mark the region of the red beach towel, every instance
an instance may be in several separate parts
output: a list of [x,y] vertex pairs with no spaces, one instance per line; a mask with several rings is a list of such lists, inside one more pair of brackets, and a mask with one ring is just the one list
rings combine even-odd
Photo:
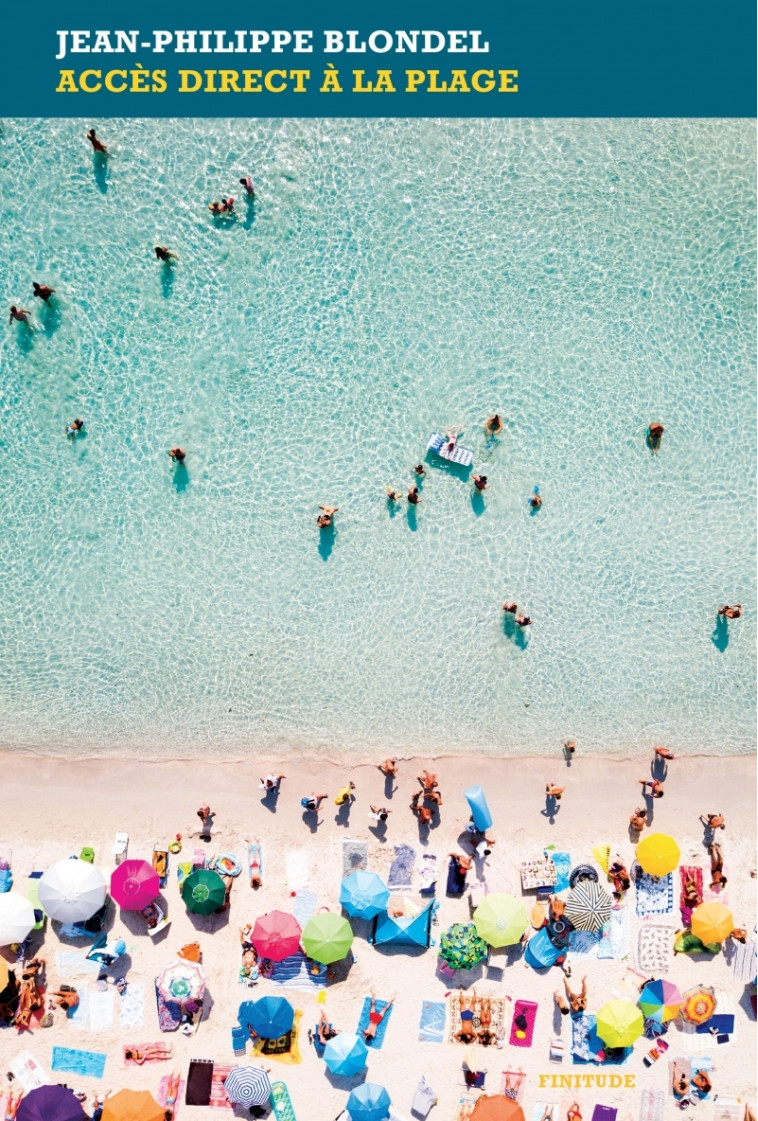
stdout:
[[[519,1047],[530,1047],[532,1043],[533,1033],[538,1005],[534,1002],[520,1000],[515,1003],[509,1042],[510,1046]],[[516,1024],[516,1019],[521,1016],[525,1017],[527,1024],[525,1029]]]

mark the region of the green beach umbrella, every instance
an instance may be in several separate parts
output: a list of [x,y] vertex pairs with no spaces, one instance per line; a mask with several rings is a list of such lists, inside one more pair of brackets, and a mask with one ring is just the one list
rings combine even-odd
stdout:
[[506,893],[500,893],[487,896],[474,912],[473,919],[477,934],[493,947],[502,947],[517,944],[528,927],[528,920],[523,902]]
[[185,878],[181,888],[181,895],[189,911],[193,913],[205,915],[213,913],[223,905],[225,898],[225,884],[217,872],[207,869],[199,869]]
[[307,923],[303,931],[301,942],[307,956],[324,965],[328,965],[345,957],[353,942],[353,932],[347,920],[333,912],[326,911],[315,915]]
[[644,1024],[643,1014],[635,1005],[628,1001],[618,1000],[613,1000],[603,1006],[597,1013],[596,1032],[607,1046],[615,1048],[623,1048],[630,1047],[638,1037],[642,1035]]
[[455,923],[441,935],[439,955],[452,969],[470,969],[487,957],[489,950],[486,942],[479,936],[473,923],[466,924]]

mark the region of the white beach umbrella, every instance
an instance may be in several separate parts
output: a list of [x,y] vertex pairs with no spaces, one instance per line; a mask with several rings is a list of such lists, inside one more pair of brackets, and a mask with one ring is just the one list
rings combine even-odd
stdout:
[[38,892],[40,904],[52,919],[64,922],[81,922],[91,917],[104,904],[107,888],[106,881],[98,868],[88,862],[77,859],[64,859],[57,862],[40,877]]
[[23,942],[35,925],[34,907],[29,901],[17,892],[11,891],[0,895],[0,946]]

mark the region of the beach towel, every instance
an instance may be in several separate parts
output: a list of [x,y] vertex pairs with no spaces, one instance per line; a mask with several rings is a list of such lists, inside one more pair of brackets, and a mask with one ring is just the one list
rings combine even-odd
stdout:
[[[149,1042],[132,1043],[123,1045],[124,1066],[140,1066],[144,1063],[138,1063],[132,1058],[127,1057],[126,1052],[143,1051],[152,1046],[162,1046],[161,1042],[157,1042],[147,1041]],[[146,1056],[143,1062],[152,1062],[171,1061],[171,1057],[161,1058],[153,1058]]]
[[301,889],[296,892],[291,908],[291,912],[303,929],[315,912],[318,898],[315,892],[305,889]]
[[88,974],[97,974],[100,970],[100,963],[86,957],[83,951],[59,951],[56,956],[59,975],[61,979],[65,981],[74,976]]
[[285,881],[290,890],[298,891],[306,886],[309,878],[309,868],[308,855],[305,850],[297,850],[293,852],[288,852],[285,857],[285,866],[286,872]]
[[[714,990],[716,999],[716,1013],[703,1027],[685,1022],[679,1026],[679,1043],[684,1053],[691,1056],[696,1055],[701,1056],[718,1048],[728,1045],[736,1040],[736,1034],[738,1006],[732,993],[725,989],[716,987]],[[714,1037],[708,1029],[714,1020],[716,1027],[720,1022],[727,1028],[731,1026],[732,1031],[721,1031]]]
[[53,1046],[51,1067],[52,1071],[71,1073],[88,1077],[103,1078],[107,1054]]
[[[508,1030],[506,1024],[506,1000],[502,998],[491,998],[491,1024],[490,1029],[499,1039],[504,1039]],[[455,1036],[461,1031],[462,1023],[460,1013],[460,991],[453,991],[450,996],[449,1006],[450,1016],[448,1039],[449,1043],[459,1043]],[[477,1012],[475,1010],[472,1025],[475,1031],[480,1030],[482,1026]]]
[[420,871],[420,881],[419,894],[426,896],[434,895],[435,891],[438,874],[436,854],[424,853],[422,857]]
[[[531,1047],[534,1028],[538,1006],[535,1002],[519,1000],[514,1003],[513,1018],[510,1033],[509,1042],[510,1046],[521,1047]],[[525,1017],[527,1022],[526,1029],[516,1024],[516,1019],[521,1016]]]
[[571,868],[571,861],[570,854],[566,852],[552,852],[551,858],[556,871],[557,878],[554,887],[554,891],[556,894],[570,887],[569,876]]
[[79,938],[93,940],[93,932],[87,930],[83,923],[62,923],[60,927],[60,937],[64,939],[70,939]]
[[184,881],[193,871],[193,865],[191,861],[183,861],[177,863],[177,879],[180,889]]
[[156,984],[155,988],[158,1013],[159,1027],[162,1032],[173,1032],[178,1030],[181,1024],[181,1010],[179,1005],[174,1002],[166,1001]]
[[674,898],[673,877],[672,873],[659,878],[653,877],[642,871],[639,865],[635,865],[633,871],[636,890],[635,906],[637,917],[673,913],[674,907]]
[[348,875],[357,870],[367,870],[368,845],[366,842],[349,839],[344,839],[342,845],[342,874],[343,878]]
[[415,861],[415,851],[411,846],[404,844],[394,846],[395,857],[391,865],[387,881],[388,887],[392,890],[404,889],[408,891],[411,887],[413,869]]
[[592,1117],[592,1121],[616,1121],[617,1110],[614,1108],[598,1104],[594,1106]]
[[585,1062],[593,1062],[596,1058],[596,1052],[594,1048],[594,1042],[596,1022],[596,1016],[584,1013],[571,1017],[571,1027],[572,1035],[571,1052],[575,1059]]
[[643,1089],[641,1095],[639,1121],[664,1121],[665,1096],[664,1091],[660,1090]]
[[571,930],[569,937],[569,948],[573,958],[597,958],[599,955],[599,948],[602,937],[601,931],[589,932],[591,931]]
[[91,1031],[98,1032],[104,1031],[113,1025],[114,1019],[114,993],[112,989],[101,991],[96,989],[90,992],[89,1005],[89,1027]]
[[639,969],[648,975],[656,975],[668,973],[672,954],[674,931],[671,927],[654,924],[642,926],[638,934],[637,955],[636,963]]
[[43,1085],[49,1084],[50,1081],[45,1071],[30,1052],[24,1051],[12,1059],[8,1064],[9,1068],[20,1083],[26,1093]]
[[619,980],[611,990],[611,994],[615,999],[627,1000],[632,1003],[636,1004],[639,998],[641,988],[648,978],[650,973],[644,974],[634,969],[627,967]]
[[230,1102],[224,1086],[225,1081],[232,1069],[232,1065],[214,1063],[211,1090],[210,1106],[213,1108],[220,1108],[229,1111],[234,1111],[234,1105]]
[[757,957],[758,947],[755,941],[749,941],[744,944],[735,943],[734,951],[730,959],[729,964],[737,981],[746,984],[752,983],[755,979],[758,966],[758,961]]
[[532,1109],[532,1112],[530,1121],[542,1121],[546,1110],[552,1110],[553,1112],[552,1116],[555,1118],[558,1112],[558,1103],[549,1103],[535,1102]]
[[445,1002],[424,1000],[422,1004],[418,1036],[419,1041],[442,1043],[444,1038],[445,1020]]
[[[673,1085],[675,1072],[683,1073],[687,1079],[688,1089],[691,1077],[691,1064],[689,1059],[680,1059],[669,1061],[669,1072],[668,1085],[670,1089]],[[674,1096],[675,1101],[679,1101],[684,1097],[688,1096],[686,1092],[684,1095],[676,1094]]]
[[120,1026],[124,1028],[131,1028],[144,1026],[144,1001],[145,991],[143,985],[130,982],[121,999],[119,1014]]
[[449,859],[446,890],[447,895],[462,895],[466,889],[466,872],[461,870],[457,860],[453,857]]
[[719,1095],[717,1100],[714,1101],[712,1116],[712,1121],[742,1121],[745,1115],[745,1107],[743,1102],[736,1098]]
[[[160,1105],[166,1106],[166,1100],[170,1075],[166,1075],[161,1078],[156,1096]],[[174,1118],[178,1115],[180,1103],[184,1097],[186,1089],[186,1080],[180,1079],[175,1103],[173,1105]]]
[[500,1093],[509,1097],[512,1095],[507,1093],[508,1089],[517,1091],[515,1098],[510,1099],[523,1103],[525,1085],[526,1083],[526,1073],[522,1071],[502,1071]]
[[299,1034],[302,1011],[296,1008],[292,1029],[277,1039],[263,1040],[259,1039],[254,1042],[253,1053],[260,1057],[270,1058],[286,1064],[299,1064],[302,1060],[299,1044]]
[[697,866],[683,866],[679,867],[680,889],[679,904],[683,925],[689,928],[693,909],[684,904],[685,889],[685,883],[689,880],[693,880],[696,884],[701,897],[703,897],[703,869]]
[[[325,988],[327,977],[327,967],[316,962],[308,960],[302,952],[298,951],[279,962],[273,963],[270,980],[286,988],[309,992]],[[317,966],[317,973],[312,972]]]
[[597,958],[602,959],[611,958],[619,960],[628,957],[630,950],[630,910],[628,906],[622,905],[612,909],[611,918],[600,931],[601,936],[597,951]]
[[[376,1034],[373,1039],[366,1041],[368,1047],[373,1050],[381,1049],[387,1029],[390,1020],[394,1009],[394,1004],[389,1010],[377,1027]],[[356,1032],[362,1037],[363,1030],[369,1026],[369,1016],[371,1001],[370,997],[365,997]],[[386,1007],[388,1002],[376,999],[375,1004],[376,1012],[380,1012]]]
[[210,1104],[213,1073],[213,1060],[190,1060],[186,1089],[185,1101],[187,1105],[198,1106],[206,1106]]

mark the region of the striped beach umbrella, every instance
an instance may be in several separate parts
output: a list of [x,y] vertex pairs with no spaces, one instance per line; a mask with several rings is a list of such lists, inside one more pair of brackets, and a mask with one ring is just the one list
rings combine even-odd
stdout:
[[673,1019],[679,1012],[682,1002],[682,996],[676,985],[664,979],[658,979],[645,985],[639,997],[638,1004],[645,1018],[661,1024]]
[[599,930],[611,918],[612,904],[611,895],[598,883],[588,880],[582,880],[570,891],[565,907],[565,916],[575,929],[594,932]]
[[680,1010],[681,1019],[696,1025],[704,1023],[714,1014],[717,1004],[714,990],[711,986],[697,985],[685,991],[682,997],[682,1006]]
[[203,994],[206,983],[206,975],[201,963],[183,959],[178,959],[167,964],[157,978],[157,985],[164,998],[169,1001],[182,1003],[191,1000],[198,1000]]
[[497,893],[487,896],[474,912],[473,919],[477,934],[491,946],[497,948],[517,944],[529,925],[524,905],[522,901],[506,893]]
[[734,919],[731,911],[721,903],[717,902],[701,903],[692,913],[691,924],[691,932],[704,943],[720,943],[724,941],[734,928]]
[[341,1032],[327,1042],[323,1056],[327,1067],[331,1073],[342,1076],[351,1076],[365,1069],[368,1052],[368,1048],[362,1037],[355,1033]]
[[100,870],[89,862],[78,859],[64,859],[56,862],[39,878],[38,893],[40,905],[52,919],[67,923],[81,922],[91,917],[103,905],[106,895],[106,882]]
[[269,1101],[271,1090],[271,1082],[267,1073],[261,1068],[250,1065],[245,1065],[232,1068],[224,1083],[224,1088],[230,1102],[246,1106],[266,1105]]
[[644,1022],[642,1012],[632,1002],[621,1000],[613,1000],[604,1005],[597,1013],[596,1033],[608,1047],[617,1048],[623,1048],[630,1047],[639,1036],[643,1034]]
[[348,1098],[346,1108],[351,1121],[384,1121],[388,1118],[391,1099],[387,1090],[382,1085],[366,1082],[352,1090]]
[[643,871],[655,877],[662,877],[673,871],[678,866],[681,854],[679,847],[674,839],[669,835],[658,833],[651,833],[636,846],[636,859]]

